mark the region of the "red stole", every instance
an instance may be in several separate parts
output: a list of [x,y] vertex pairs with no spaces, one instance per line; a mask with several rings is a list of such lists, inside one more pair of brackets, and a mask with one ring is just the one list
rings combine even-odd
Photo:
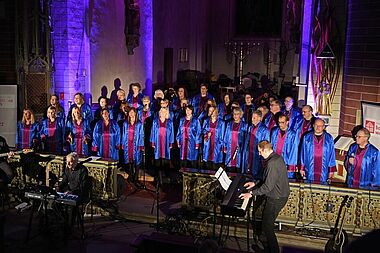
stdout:
[[308,131],[309,128],[311,123],[311,120],[306,120],[304,119],[302,124],[300,136],[301,138],[303,134]]
[[76,132],[75,136],[76,148],[76,152],[81,155],[83,154],[82,149],[82,139],[83,141],[82,134],[82,126],[83,122],[82,120],[80,125],[75,124],[74,123]]
[[356,152],[354,165],[353,182],[353,187],[357,187],[360,185],[361,173],[362,168],[362,164],[365,154],[367,150],[368,144],[364,149],[360,149],[358,145]]
[[54,153],[57,149],[56,148],[57,145],[55,133],[57,121],[56,119],[54,122],[51,122],[49,119],[48,121],[48,136],[47,140],[49,149],[49,151],[54,151]]
[[133,95],[132,97],[132,106],[133,108],[137,108],[138,106],[138,96],[134,97]]
[[202,110],[203,112],[204,106],[207,100],[207,96],[203,97],[201,95],[200,99],[199,112],[199,114]]
[[252,105],[249,105],[245,104],[244,112],[243,116],[247,123],[249,121],[248,117],[249,117],[250,106]]
[[282,156],[283,149],[285,142],[287,134],[287,130],[282,136],[282,133],[280,129],[279,128],[278,134],[276,148],[276,153],[281,156]]
[[159,144],[160,158],[165,158],[165,152],[166,134],[166,125],[167,121],[166,118],[164,122],[163,123],[160,119],[159,122]]
[[208,161],[213,161],[214,159],[214,150],[215,144],[216,130],[216,126],[218,121],[216,120],[213,124],[210,118],[210,125],[209,130],[211,134],[210,138],[210,142],[209,151]]
[[131,125],[129,125],[128,130],[128,151],[127,149],[128,155],[128,161],[126,161],[124,162],[131,163],[133,161],[134,151],[134,138],[135,128],[135,124]]
[[148,111],[142,111],[142,118],[141,121],[143,125],[145,121],[145,120],[148,116]]
[[322,172],[323,153],[324,139],[325,134],[322,134],[322,137],[321,137],[318,142],[318,138],[314,135],[314,181],[320,181]]
[[275,114],[271,113],[269,122],[268,127],[269,130],[271,130],[276,124],[274,117],[274,115]]
[[248,171],[251,171],[251,166],[252,166],[255,154],[256,142],[255,144],[256,135],[258,128],[258,126],[256,126],[252,125],[252,127],[249,139],[249,150]]
[[188,154],[188,150],[190,134],[190,126],[191,120],[184,119],[183,130],[183,137],[182,135],[183,141],[183,147],[182,152],[181,159],[184,160],[186,159]]
[[22,137],[22,149],[27,149],[31,147],[29,147],[30,143],[30,138],[31,124],[27,125],[25,125],[23,126]]
[[111,123],[107,124],[109,125],[107,127],[103,122],[103,154],[103,158],[110,158],[110,127]]
[[233,157],[236,151],[237,153],[238,151],[238,135],[240,127],[240,122],[238,123],[233,123],[232,125],[231,142],[231,167],[236,167],[237,163],[237,159],[238,155],[237,154],[234,160]]

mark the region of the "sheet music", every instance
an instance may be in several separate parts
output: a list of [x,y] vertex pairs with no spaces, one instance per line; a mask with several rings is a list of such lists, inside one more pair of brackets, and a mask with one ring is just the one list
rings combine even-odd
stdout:
[[88,157],[95,161],[101,159],[101,157],[95,156],[92,156]]
[[223,189],[227,191],[232,181],[229,178],[225,170],[221,167],[216,171],[215,176],[221,185]]
[[354,141],[352,137],[349,137],[341,136],[338,140],[334,145],[335,149],[337,149],[341,150],[348,151],[349,148],[352,143],[354,143]]

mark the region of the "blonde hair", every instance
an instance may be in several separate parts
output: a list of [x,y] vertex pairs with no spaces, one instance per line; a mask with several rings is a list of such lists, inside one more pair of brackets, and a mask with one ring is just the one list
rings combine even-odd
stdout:
[[26,108],[23,110],[22,123],[23,124],[25,125],[26,121],[25,114],[28,110],[30,112],[31,118],[30,120],[32,125],[33,124],[35,123],[35,117],[33,111],[30,109]]
[[78,119],[76,119],[74,112],[75,110],[79,110],[80,114],[79,115],[81,121],[83,118],[82,113],[80,109],[81,108],[79,108],[75,106],[75,108],[74,106],[71,113],[72,119],[72,120],[76,122]]

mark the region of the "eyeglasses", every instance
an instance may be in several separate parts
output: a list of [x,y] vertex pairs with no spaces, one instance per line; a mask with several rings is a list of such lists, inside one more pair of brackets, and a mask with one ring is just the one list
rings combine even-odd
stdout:
[[367,136],[356,136],[356,138],[369,137]]

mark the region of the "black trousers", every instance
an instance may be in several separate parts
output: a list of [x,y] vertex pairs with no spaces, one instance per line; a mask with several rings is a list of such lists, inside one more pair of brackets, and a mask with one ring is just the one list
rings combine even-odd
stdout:
[[279,252],[279,247],[277,239],[274,230],[274,225],[278,215],[281,210],[285,205],[289,197],[280,198],[276,199],[267,197],[263,211],[262,226],[261,225],[262,233],[259,238],[263,244],[266,252],[276,253]]

